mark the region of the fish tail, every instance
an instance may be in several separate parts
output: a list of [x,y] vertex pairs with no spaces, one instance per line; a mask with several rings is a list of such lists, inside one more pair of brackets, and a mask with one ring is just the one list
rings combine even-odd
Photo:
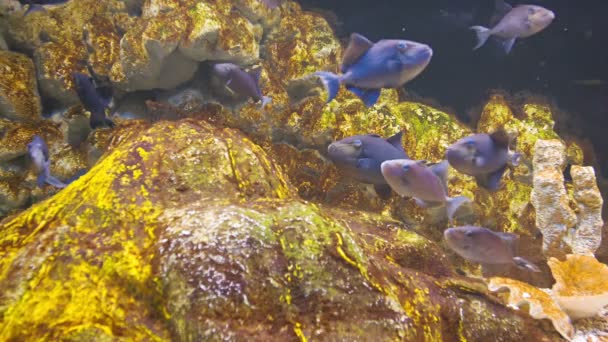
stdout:
[[522,269],[534,272],[540,272],[540,269],[534,264],[523,258],[519,257],[514,257],[513,260],[516,266]]
[[47,175],[44,180],[46,183],[51,185],[57,188],[65,188],[67,185],[55,177],[51,175]]
[[475,50],[479,48],[485,44],[489,37],[490,37],[491,33],[490,29],[487,28],[482,26],[473,26],[469,28],[473,30],[474,30],[476,34],[477,38],[477,45],[472,49]]
[[471,201],[468,197],[464,196],[456,196],[458,197],[449,198],[447,201],[446,207],[448,219],[451,223],[452,222],[454,215],[463,204],[471,202]]
[[519,165],[522,157],[521,153],[515,152],[509,152],[508,159],[508,161],[507,161],[510,166],[515,167]]
[[268,96],[262,96],[260,107],[263,108],[268,104],[272,102],[272,98]]
[[321,71],[314,74],[319,77],[323,83],[328,95],[327,103],[331,102],[336,96],[339,90],[341,82],[340,76],[330,72]]

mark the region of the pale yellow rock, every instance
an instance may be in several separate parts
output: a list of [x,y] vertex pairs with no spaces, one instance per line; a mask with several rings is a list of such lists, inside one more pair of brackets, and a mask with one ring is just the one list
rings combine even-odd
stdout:
[[601,243],[603,222],[601,213],[603,202],[602,196],[597,186],[595,174],[593,167],[572,166],[571,173],[573,181],[574,195],[578,208],[578,224],[572,235],[570,246],[574,254],[588,255],[592,256],[599,247]]

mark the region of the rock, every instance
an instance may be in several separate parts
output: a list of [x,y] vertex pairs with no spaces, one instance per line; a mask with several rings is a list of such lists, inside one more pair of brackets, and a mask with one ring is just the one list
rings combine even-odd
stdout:
[[602,196],[597,186],[595,174],[593,167],[572,166],[571,173],[573,179],[574,199],[576,201],[578,209],[577,215],[578,219],[578,223],[572,237],[569,243],[573,253],[583,255],[593,255],[600,245],[602,240],[602,228],[604,224],[602,217],[602,211],[603,201]]
[[[603,201],[596,183],[595,174],[592,167],[572,166],[570,172],[573,179],[573,199],[569,196],[564,184],[563,169],[567,160],[564,146],[559,140],[537,140],[535,148],[534,161],[534,187],[531,195],[532,203],[536,210],[536,225],[543,234],[543,253],[548,256],[562,257],[570,251],[576,254],[592,256],[601,244],[603,222],[601,212]],[[576,214],[570,205],[575,201],[578,207]]]
[[86,174],[48,200],[0,223],[0,306],[5,314],[0,322],[2,339],[44,338],[92,339],[122,339],[195,340],[213,338],[244,340],[257,339],[393,339],[410,340],[458,338],[472,340],[524,338],[537,341],[550,341],[557,335],[544,332],[535,320],[500,305],[480,282],[456,276],[438,245],[406,228],[402,223],[378,214],[324,207],[300,200],[283,172],[261,148],[237,131],[190,120],[150,124],[135,122],[115,129],[107,154]]
[[26,121],[39,121],[41,118],[41,106],[36,79],[36,74],[33,62],[26,56],[18,53],[7,51],[0,51],[0,116],[13,120]]

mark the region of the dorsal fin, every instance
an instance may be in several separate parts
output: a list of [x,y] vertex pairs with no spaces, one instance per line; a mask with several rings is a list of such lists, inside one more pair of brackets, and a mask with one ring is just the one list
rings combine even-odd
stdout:
[[248,73],[254,80],[257,85],[259,82],[260,77],[261,73],[261,69],[259,68],[251,70]]
[[403,131],[400,131],[385,140],[388,142],[396,148],[403,152],[407,155],[402,145]]
[[495,26],[504,16],[512,10],[512,6],[504,1],[505,0],[495,0],[495,3],[494,10],[489,22],[489,27],[491,28]]
[[497,147],[502,148],[508,149],[510,140],[508,135],[504,129],[500,128],[495,131],[489,135],[492,140]]
[[513,256],[517,256],[517,245],[519,238],[517,234],[505,232],[496,232],[496,233],[505,243],[511,252]]
[[341,68],[342,72],[355,62],[366,52],[373,46],[373,43],[365,37],[357,33],[351,34],[349,43],[346,49],[344,50],[342,64]]
[[447,194],[447,177],[448,167],[449,165],[447,160],[444,160],[440,162],[430,166],[431,171],[439,178]]

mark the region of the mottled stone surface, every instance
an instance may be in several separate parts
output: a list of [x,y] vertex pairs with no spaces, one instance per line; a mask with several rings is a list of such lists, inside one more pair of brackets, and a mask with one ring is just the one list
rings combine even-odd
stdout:
[[0,117],[22,121],[37,121],[41,119],[41,107],[36,78],[36,74],[33,62],[26,56],[15,52],[5,51],[0,51]]
[[1,223],[0,248],[0,336],[4,341],[29,338],[85,340],[100,339],[197,340],[211,338],[246,340],[353,339],[448,340],[452,338],[474,340],[526,338],[537,341],[553,341],[556,334],[543,331],[537,321],[501,305],[480,282],[456,276],[438,245],[407,229],[402,223],[381,215],[318,206],[301,201],[281,170],[263,150],[237,131],[213,127],[207,123],[188,120],[173,123],[133,124],[116,130],[109,151],[93,169],[56,195]]
[[602,217],[602,211],[603,199],[597,185],[595,174],[593,167],[572,166],[570,173],[571,173],[573,181],[573,196],[577,204],[578,212],[577,211],[578,223],[571,240],[570,246],[574,254],[587,255],[593,255],[600,245],[602,240],[602,228],[604,224]]

